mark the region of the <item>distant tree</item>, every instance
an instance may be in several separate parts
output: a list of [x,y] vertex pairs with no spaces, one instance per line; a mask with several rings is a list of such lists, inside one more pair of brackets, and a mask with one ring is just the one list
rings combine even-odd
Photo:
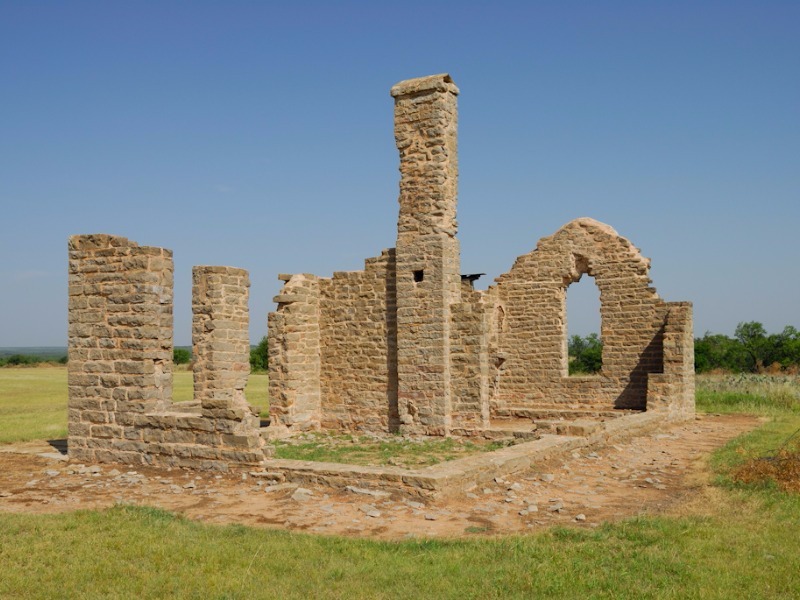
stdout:
[[769,340],[764,326],[758,322],[741,322],[737,326],[733,335],[741,345],[746,355],[747,359],[746,370],[753,372],[760,370],[765,364],[770,364],[770,354],[775,354],[771,350]]
[[769,340],[772,351],[767,364],[780,363],[781,367],[785,368],[800,365],[800,332],[794,326],[786,326],[782,332],[778,334],[770,335]]
[[173,353],[173,364],[178,365],[187,364],[191,362],[192,356],[190,351],[184,348],[174,348]]
[[251,370],[256,372],[261,371],[266,371],[268,367],[268,339],[265,335],[255,347],[251,348],[250,359]]
[[598,373],[602,367],[602,343],[599,337],[595,332],[583,338],[577,335],[572,335],[568,342],[569,368],[569,374],[591,374]]
[[739,341],[722,334],[713,334],[706,332],[703,337],[695,339],[695,368],[697,372],[705,372],[718,369],[736,372],[741,372],[747,370],[747,355]]

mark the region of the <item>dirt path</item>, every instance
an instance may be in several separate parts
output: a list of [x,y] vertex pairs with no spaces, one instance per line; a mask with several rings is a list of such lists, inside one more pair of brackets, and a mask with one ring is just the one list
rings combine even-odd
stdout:
[[759,424],[755,417],[735,416],[701,416],[695,421],[594,451],[582,451],[541,465],[536,469],[453,497],[423,502],[384,494],[376,496],[321,487],[286,484],[272,485],[246,472],[215,474],[178,469],[130,468],[123,465],[76,465],[57,458],[52,448],[43,441],[0,447],[0,512],[47,513],[107,507],[119,502],[161,507],[207,523],[238,523],[319,533],[392,539],[417,536],[461,536],[479,533],[500,534],[529,531],[558,523],[591,527],[603,522],[645,513],[658,513],[684,500],[702,485],[706,456],[727,441]]

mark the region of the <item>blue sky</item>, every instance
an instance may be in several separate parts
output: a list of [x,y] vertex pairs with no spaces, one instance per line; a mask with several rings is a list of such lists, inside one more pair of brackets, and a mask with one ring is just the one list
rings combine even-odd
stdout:
[[[664,299],[695,302],[695,332],[731,333],[739,321],[758,320],[771,331],[800,323],[800,251],[797,239],[800,205],[800,2],[787,2],[303,2],[14,2],[0,0],[0,283],[0,346],[66,345],[66,242],[70,234],[103,232],[174,250],[176,270],[175,344],[190,344],[190,275],[192,264],[233,265],[251,273],[251,339],[263,336],[280,272],[330,273],[362,268],[364,259],[394,245],[398,178],[389,88],[399,80],[448,71],[459,87],[460,233],[463,272],[487,272],[486,282],[508,270],[516,257],[572,219],[586,215],[610,224],[652,259],[652,281]],[[584,334],[597,329],[596,287],[581,281],[569,294],[570,332]]]

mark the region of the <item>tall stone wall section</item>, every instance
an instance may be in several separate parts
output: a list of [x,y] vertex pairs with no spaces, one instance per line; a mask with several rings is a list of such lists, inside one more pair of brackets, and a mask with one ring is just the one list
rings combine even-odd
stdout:
[[230,267],[196,266],[192,272],[192,309],[193,375],[194,399],[211,408],[216,402],[222,408],[232,405],[246,405],[244,391],[250,370],[249,359],[250,348],[248,327],[249,323],[248,290],[250,283],[247,271]]
[[281,275],[285,283],[281,293],[273,299],[278,305],[277,310],[268,316],[268,333],[270,412],[270,436],[278,438],[295,431],[319,430],[320,426],[321,386],[320,303],[320,278],[307,274]]
[[[237,400],[237,393],[216,395],[214,381],[233,381],[229,372],[239,372],[236,385],[244,389],[241,374],[241,338],[248,319],[240,313],[247,305],[247,273],[210,266],[195,271],[194,306],[200,310],[194,322],[204,321],[204,334],[194,339],[196,358],[213,376],[200,379],[200,412],[171,405],[173,266],[171,252],[160,248],[142,247],[124,238],[106,235],[88,235],[69,238],[69,458],[90,462],[114,462],[225,469],[232,463],[258,464],[265,456],[257,417]],[[216,354],[222,338],[235,343],[237,351]],[[217,269],[216,275],[237,273],[233,279],[216,281],[211,273]]]
[[[645,409],[648,373],[662,373],[662,343],[665,313],[664,304],[650,285],[649,263],[630,242],[606,225],[585,217],[569,223],[552,236],[541,240],[534,251],[519,258],[510,272],[498,278],[493,294],[506,319],[505,330],[498,335],[498,350],[504,359],[492,403],[493,409],[499,416],[511,416],[516,409],[533,405],[575,407],[590,405],[618,408]],[[601,374],[591,377],[568,377],[566,298],[568,286],[585,275],[593,276],[600,292],[603,351]]]
[[165,409],[171,399],[173,271],[172,252],[158,248],[142,247],[124,238],[105,235],[72,236],[69,241],[68,374],[69,407],[68,420],[70,457],[80,460],[113,460],[115,453],[140,452],[135,442],[126,439],[126,429],[147,413]]
[[451,429],[452,401],[450,362],[450,340],[451,306],[460,302],[460,259],[456,219],[458,165],[457,160],[457,101],[458,89],[446,74],[400,82],[390,91],[395,100],[395,138],[400,157],[400,182],[398,232],[396,249],[397,263],[397,340],[398,410],[402,432],[447,435]]

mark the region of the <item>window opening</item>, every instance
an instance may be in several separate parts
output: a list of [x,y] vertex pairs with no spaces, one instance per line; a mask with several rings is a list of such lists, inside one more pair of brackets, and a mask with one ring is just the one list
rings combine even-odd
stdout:
[[566,332],[568,359],[568,374],[582,376],[599,374],[602,367],[602,352],[600,300],[599,290],[593,277],[584,273],[579,280],[569,285],[566,291]]

